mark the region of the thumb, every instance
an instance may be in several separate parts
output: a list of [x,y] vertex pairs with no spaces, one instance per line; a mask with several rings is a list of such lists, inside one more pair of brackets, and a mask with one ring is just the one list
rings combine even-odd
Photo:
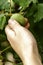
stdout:
[[16,34],[12,29],[9,29],[11,28],[7,25],[5,29],[5,32],[7,36],[7,39],[13,39],[14,38],[15,40]]

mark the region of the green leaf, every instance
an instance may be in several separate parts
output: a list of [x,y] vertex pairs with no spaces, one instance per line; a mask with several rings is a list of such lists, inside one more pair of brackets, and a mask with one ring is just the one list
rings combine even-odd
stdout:
[[0,16],[0,30],[3,30],[4,26],[6,22],[6,18],[2,13]]
[[38,6],[38,10],[35,14],[34,17],[34,22],[38,22],[43,19],[43,3],[42,3],[38,4],[37,8]]
[[33,16],[33,15],[37,10],[37,4],[32,4],[32,6],[30,6],[30,7],[26,9],[25,14],[25,16],[29,18],[29,17]]
[[30,0],[34,2],[32,3],[37,3],[39,1],[37,0]]
[[11,4],[7,1],[9,0],[0,0],[0,10],[2,10],[9,11],[10,5]]
[[38,1],[36,0],[13,0],[13,1],[21,6],[22,10],[27,9],[25,8],[29,6],[31,2],[36,3]]

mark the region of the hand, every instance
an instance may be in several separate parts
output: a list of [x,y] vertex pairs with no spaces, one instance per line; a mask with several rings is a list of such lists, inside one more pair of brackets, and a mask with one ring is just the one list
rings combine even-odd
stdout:
[[[24,65],[41,65],[40,57],[39,57],[38,49],[37,49],[37,43],[32,33],[28,30],[26,28],[22,27],[21,25],[14,20],[12,20],[11,19],[8,21],[8,25],[6,26],[5,31],[6,32],[7,38],[10,43],[12,47],[20,57],[24,64]],[[31,62],[33,62],[31,63]],[[32,63],[34,63],[32,64]]]

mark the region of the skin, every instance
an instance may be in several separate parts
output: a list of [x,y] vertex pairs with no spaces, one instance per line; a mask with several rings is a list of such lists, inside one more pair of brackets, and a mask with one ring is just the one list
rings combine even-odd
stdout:
[[21,59],[23,63],[23,65],[42,65],[40,57],[37,46],[37,44],[36,40],[31,32],[25,28],[20,25],[17,21],[13,20],[10,19],[8,22],[8,24],[5,29],[6,34],[7,36],[7,38],[10,44],[14,50],[19,56]]

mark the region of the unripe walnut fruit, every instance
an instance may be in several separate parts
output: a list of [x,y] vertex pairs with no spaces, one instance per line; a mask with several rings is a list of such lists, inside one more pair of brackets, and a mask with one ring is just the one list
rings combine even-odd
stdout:
[[24,17],[20,14],[18,13],[16,13],[12,15],[11,18],[11,19],[15,20],[23,26],[24,26],[28,23],[27,22],[25,19],[25,17]]

